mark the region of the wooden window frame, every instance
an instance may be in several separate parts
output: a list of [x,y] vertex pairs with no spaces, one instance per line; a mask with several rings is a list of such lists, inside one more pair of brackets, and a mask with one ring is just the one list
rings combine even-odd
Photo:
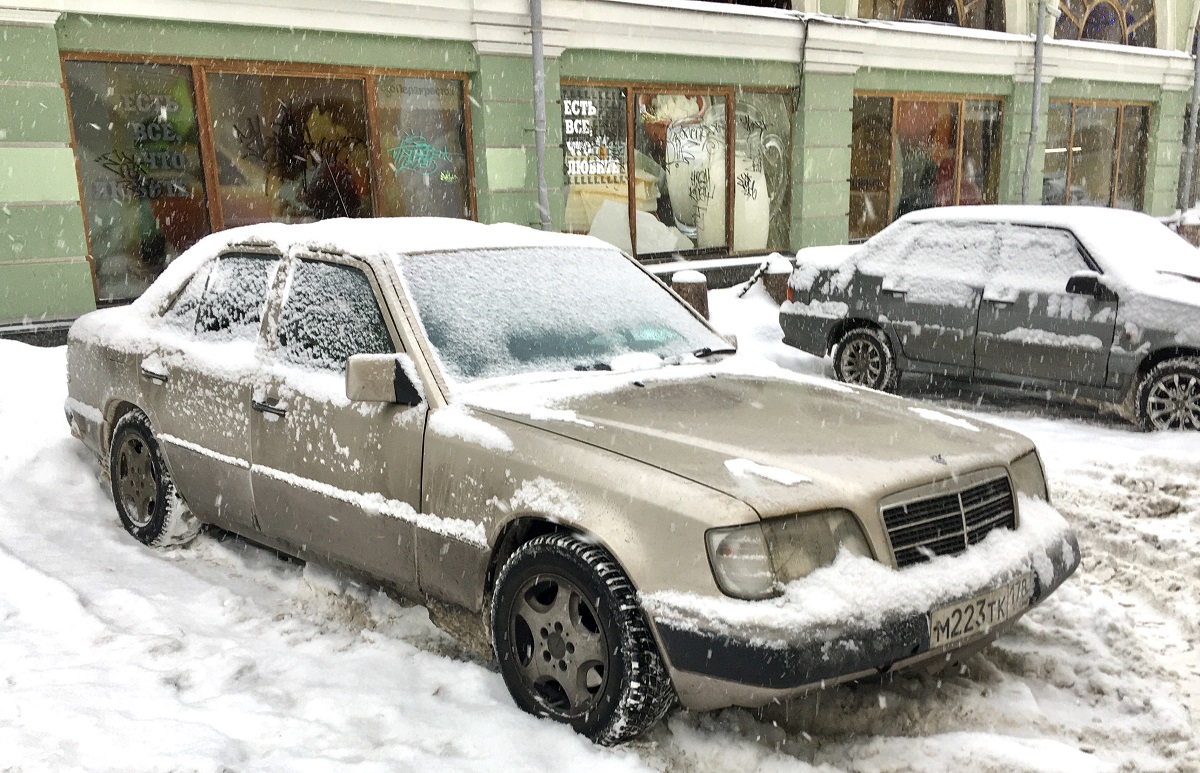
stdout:
[[[634,95],[647,93],[704,96],[718,96],[725,98],[726,132],[725,248],[696,248],[685,252],[692,256],[753,254],[761,251],[735,252],[733,226],[734,214],[735,160],[736,100],[739,93],[783,94],[787,96],[789,115],[793,115],[795,110],[794,90],[789,87],[749,87],[737,85],[688,84],[576,78],[562,78],[559,84],[563,88],[606,88],[623,90],[626,104],[626,137],[627,217],[629,225],[631,253],[638,260],[649,263],[666,262],[674,259],[675,253],[650,253],[664,257],[640,258],[637,249],[637,236],[634,167],[636,116]],[[795,122],[789,122],[788,135],[788,152],[791,157]]]
[[200,158],[205,184],[210,233],[225,230],[224,214],[217,174],[217,162],[210,109],[207,77],[210,73],[254,75],[268,77],[299,77],[332,80],[356,80],[363,85],[368,135],[369,185],[373,203],[381,202],[383,163],[377,93],[377,79],[381,77],[419,78],[454,81],[461,84],[467,170],[469,220],[478,220],[470,89],[470,74],[465,72],[373,67],[198,57],[151,55],[67,50],[60,53],[63,89],[67,105],[71,144],[75,161],[80,203],[88,246],[87,258],[91,272],[94,296],[99,303],[98,277],[91,246],[91,235],[67,83],[67,66],[69,62],[86,62],[119,64],[162,65],[189,68],[192,80],[192,96],[195,102]]
[[[918,92],[900,92],[857,90],[853,93],[854,98],[887,98],[892,100],[891,121],[893,143],[889,148],[888,222],[879,230],[890,226],[894,221],[897,167],[894,154],[894,142],[900,101],[917,102],[933,102],[957,104],[959,108],[955,145],[955,178],[954,205],[959,205],[961,199],[963,151],[965,128],[965,102],[991,102],[1000,104],[1001,140],[996,150],[995,164],[1002,165],[1004,149],[1003,136],[1004,123],[1007,119],[1007,98],[1003,95],[973,94],[929,94]],[[855,151],[852,145],[851,154]]]
[[[1152,122],[1153,112],[1153,103],[1137,101],[1103,100],[1069,99],[1051,99],[1050,103],[1070,105],[1068,128],[1066,179],[1063,205],[1071,205],[1070,192],[1072,178],[1074,154],[1071,150],[1074,146],[1075,112],[1076,106],[1107,108],[1117,108],[1117,124],[1112,148],[1113,160],[1113,170],[1108,199],[1106,206],[1115,207],[1117,193],[1121,171],[1121,157],[1120,150],[1123,137],[1124,121],[1124,111],[1126,107],[1141,107],[1146,109],[1147,131],[1147,152],[1149,144],[1149,128]],[[1143,181],[1143,208],[1145,191]]]

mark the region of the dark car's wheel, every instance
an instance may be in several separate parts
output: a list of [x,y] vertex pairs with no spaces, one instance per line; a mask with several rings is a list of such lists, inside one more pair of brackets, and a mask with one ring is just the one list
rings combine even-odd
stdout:
[[113,497],[122,525],[136,539],[150,546],[165,546],[185,543],[196,535],[200,524],[179,496],[152,431],[148,417],[136,408],[122,416],[115,426],[110,447],[109,470]]
[[1140,382],[1137,398],[1138,418],[1144,428],[1150,430],[1181,429],[1200,430],[1200,358],[1182,357],[1163,361],[1152,368]]
[[491,613],[493,643],[504,680],[516,703],[526,711],[571,725],[576,731],[603,745],[617,744],[635,737],[657,723],[674,701],[674,691],[630,581],[605,549],[561,532],[535,538],[515,551],[499,572]]
[[838,379],[844,382],[868,387],[883,391],[891,391],[895,389],[899,376],[899,372],[890,342],[882,331],[873,327],[858,327],[845,332],[834,346],[834,371]]

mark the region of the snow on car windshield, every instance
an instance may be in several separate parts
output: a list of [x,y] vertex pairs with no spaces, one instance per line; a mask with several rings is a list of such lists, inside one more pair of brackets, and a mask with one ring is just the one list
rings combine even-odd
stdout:
[[632,369],[679,359],[693,352],[728,348],[728,344],[707,328],[620,252],[602,248],[531,247],[430,253],[403,256],[399,261],[401,273],[427,336],[449,376],[461,381],[551,371]]

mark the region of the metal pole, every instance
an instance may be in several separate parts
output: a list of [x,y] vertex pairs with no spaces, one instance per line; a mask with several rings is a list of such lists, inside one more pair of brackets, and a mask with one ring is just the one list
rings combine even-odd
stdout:
[[534,126],[538,196],[538,206],[542,230],[548,231],[553,230],[550,214],[549,200],[545,172],[545,152],[547,125],[546,108],[546,92],[541,0],[530,0],[530,10],[533,69],[534,113]]
[[1194,203],[1194,168],[1198,131],[1200,103],[1200,50],[1193,51],[1194,69],[1189,129],[1185,146],[1183,176],[1179,198],[1179,208],[1184,211],[1189,210]]
[[1045,20],[1047,13],[1046,0],[1039,0],[1038,4],[1034,58],[1033,102],[1029,137],[1022,181],[1022,204],[1029,204],[1033,160],[1037,146],[1040,118],[1045,28]]

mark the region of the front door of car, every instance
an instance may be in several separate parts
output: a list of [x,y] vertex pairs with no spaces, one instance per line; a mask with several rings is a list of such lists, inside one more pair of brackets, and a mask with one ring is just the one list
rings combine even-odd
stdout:
[[426,407],[347,400],[345,381],[346,360],[355,353],[396,353],[397,335],[372,279],[361,266],[348,263],[304,258],[292,260],[287,293],[279,312],[265,376],[252,395],[253,489],[264,533],[313,555],[368,571],[410,592],[416,589],[414,526],[419,505],[421,459]]
[[1094,270],[1071,232],[1056,228],[1009,225],[1000,230],[998,258],[984,291],[975,356],[978,375],[1016,383],[1029,383],[1035,380],[1064,384],[1104,386],[1115,326],[1117,301],[1066,292],[1067,281],[1076,272]]
[[879,317],[891,330],[907,359],[931,365],[934,371],[968,376],[973,363],[973,354],[983,270],[990,261],[994,249],[993,228],[989,225],[948,222],[930,222],[915,225],[908,237],[897,243],[891,255],[865,259],[861,265],[865,281],[878,282],[878,287],[864,288],[867,293],[877,292]]
[[237,532],[248,533],[256,529],[250,473],[251,459],[250,401],[252,380],[258,370],[260,325],[268,293],[274,282],[280,261],[276,255],[236,253],[224,255],[199,271],[163,316],[159,348],[140,362],[140,377],[149,398],[147,407],[179,491],[200,518]]

